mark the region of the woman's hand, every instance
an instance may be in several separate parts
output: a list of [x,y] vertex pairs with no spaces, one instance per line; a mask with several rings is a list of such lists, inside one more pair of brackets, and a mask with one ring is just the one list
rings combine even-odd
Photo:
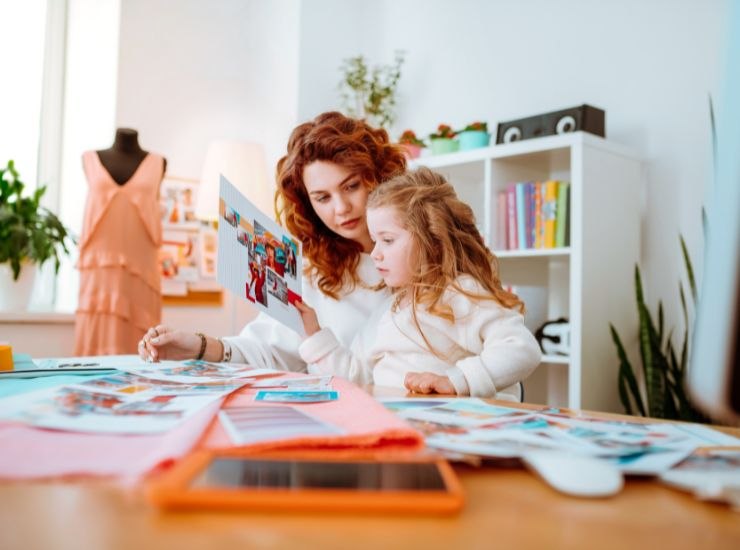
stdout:
[[412,392],[425,394],[434,393],[450,395],[456,395],[455,387],[447,376],[438,375],[430,372],[410,372],[406,374],[404,382],[405,387]]
[[294,301],[293,304],[300,313],[306,335],[310,337],[321,330],[315,310],[301,301]]
[[156,362],[162,360],[174,360],[193,359],[198,355],[201,345],[201,338],[195,334],[179,330],[173,330],[163,325],[159,325],[149,329],[137,346],[139,355],[143,360]]

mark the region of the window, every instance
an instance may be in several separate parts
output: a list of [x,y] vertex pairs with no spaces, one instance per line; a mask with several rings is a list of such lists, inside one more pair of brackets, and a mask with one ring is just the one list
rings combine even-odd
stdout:
[[[6,22],[0,35],[0,49],[3,68],[3,84],[0,99],[0,118],[3,130],[0,134],[0,164],[13,159],[22,179],[31,190],[43,184],[48,187],[42,203],[57,214],[74,235],[80,235],[87,189],[80,158],[83,150],[107,147],[114,134],[120,9],[120,0],[0,0],[0,21]],[[77,253],[75,249],[70,257],[64,259],[57,278],[54,273],[52,261],[47,263],[37,277],[30,308],[36,310],[74,311],[77,303],[78,274],[74,267]]]

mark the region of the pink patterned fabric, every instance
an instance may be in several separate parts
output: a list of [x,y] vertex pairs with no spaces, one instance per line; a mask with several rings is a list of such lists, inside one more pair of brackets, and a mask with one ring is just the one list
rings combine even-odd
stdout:
[[[251,406],[299,406],[316,418],[341,429],[344,433],[340,435],[324,436],[309,436],[250,444],[239,448],[254,451],[331,451],[334,456],[370,451],[380,454],[404,453],[421,449],[424,445],[423,436],[359,387],[345,379],[334,376],[331,385],[339,394],[339,399],[335,401],[305,405],[296,405],[292,403],[267,403],[255,401],[255,395],[259,390],[246,387],[231,395],[224,404],[224,408]],[[215,449],[229,449],[234,447],[220,422],[214,422],[204,435],[198,448]],[[293,378],[301,375],[286,375]]]
[[96,355],[137,354],[137,344],[148,327],[158,324],[161,316],[161,297],[158,252],[162,236],[158,194],[164,166],[162,157],[151,153],[146,156],[130,179],[123,185],[118,185],[103,166],[96,151],[88,151],[83,154],[83,164],[89,187],[81,239],[79,244],[80,254],[77,267],[80,271],[79,298],[76,321],[75,356]]

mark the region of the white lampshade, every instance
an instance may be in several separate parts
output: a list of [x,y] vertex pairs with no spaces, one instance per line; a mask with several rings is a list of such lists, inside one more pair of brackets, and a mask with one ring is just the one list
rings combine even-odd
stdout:
[[206,156],[201,177],[195,216],[204,220],[214,220],[218,218],[219,200],[219,186],[221,174],[263,212],[273,218],[273,198],[268,180],[264,150],[262,145],[256,143],[222,140],[210,143]]

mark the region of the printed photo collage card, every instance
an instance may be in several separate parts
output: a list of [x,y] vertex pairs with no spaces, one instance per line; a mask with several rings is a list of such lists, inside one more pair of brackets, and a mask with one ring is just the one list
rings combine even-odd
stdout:
[[254,304],[257,308],[303,335],[303,326],[298,311],[291,303],[301,300],[301,285],[302,259],[300,242],[262,212],[225,178],[221,175],[220,191],[218,242],[218,265],[217,276],[219,283],[242,298]]

